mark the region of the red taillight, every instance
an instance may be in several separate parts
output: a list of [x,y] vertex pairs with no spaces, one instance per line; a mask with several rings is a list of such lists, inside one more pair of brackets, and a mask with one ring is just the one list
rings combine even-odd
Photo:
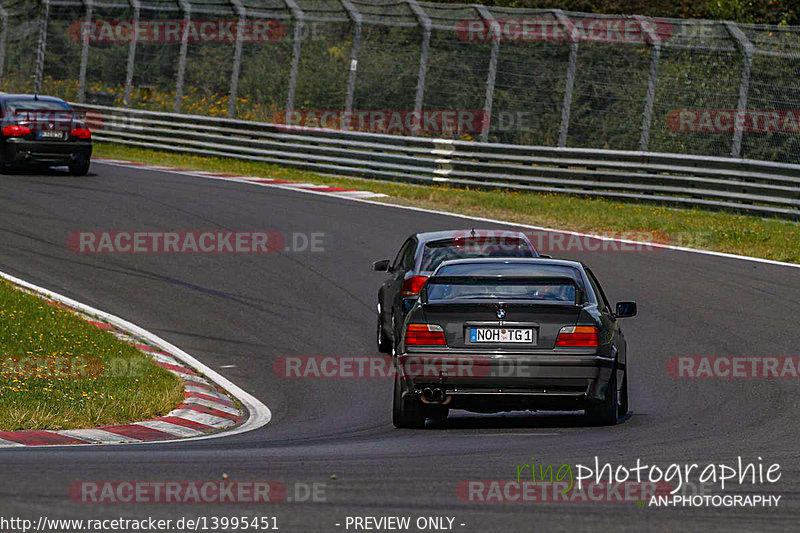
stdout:
[[71,135],[80,139],[91,139],[91,131],[87,128],[77,128],[72,130]]
[[427,276],[412,276],[404,281],[402,289],[402,296],[405,298],[414,297],[418,296],[420,291],[428,278]]
[[595,347],[599,346],[599,331],[597,327],[593,326],[567,326],[560,329],[556,340],[555,347]]
[[2,132],[3,136],[10,137],[18,137],[28,135],[31,133],[31,129],[25,126],[15,125],[11,125],[3,127]]
[[446,339],[442,328],[438,325],[424,324],[407,324],[405,340],[406,345],[417,346],[447,346]]

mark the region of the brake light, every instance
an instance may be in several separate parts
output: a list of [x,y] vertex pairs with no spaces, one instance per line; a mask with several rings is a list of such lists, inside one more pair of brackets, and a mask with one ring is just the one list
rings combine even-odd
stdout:
[[599,346],[599,329],[595,326],[565,326],[560,330],[556,340],[555,347],[595,347]]
[[406,345],[415,346],[446,346],[447,344],[443,329],[439,326],[434,324],[407,324],[405,340]]
[[91,131],[87,128],[77,128],[72,130],[71,135],[80,139],[91,139]]
[[10,137],[18,137],[28,135],[31,133],[31,129],[25,126],[15,125],[11,125],[3,127],[2,132],[3,136]]
[[402,296],[406,298],[410,297],[414,297],[418,296],[421,290],[428,278],[427,276],[412,276],[404,281],[402,289]]

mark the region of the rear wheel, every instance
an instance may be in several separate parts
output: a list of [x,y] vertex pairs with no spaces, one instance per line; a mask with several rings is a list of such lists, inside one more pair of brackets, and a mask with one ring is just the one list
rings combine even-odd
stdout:
[[394,381],[393,414],[393,425],[398,428],[420,429],[424,427],[426,419],[422,408],[422,404],[418,399],[411,396],[402,397],[403,388],[400,377],[396,375]]
[[591,425],[617,425],[620,408],[616,384],[616,369],[612,369],[611,376],[608,383],[605,397],[602,401],[590,404],[584,412]]
[[71,175],[76,176],[83,176],[87,175],[90,167],[90,158],[86,156],[78,156],[75,161],[69,164],[69,171]]

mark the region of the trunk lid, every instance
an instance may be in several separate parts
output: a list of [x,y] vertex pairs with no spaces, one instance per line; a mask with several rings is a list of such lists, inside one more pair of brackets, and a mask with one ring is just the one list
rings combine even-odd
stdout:
[[[575,303],[557,302],[471,302],[452,301],[423,304],[422,310],[427,324],[439,324],[444,330],[448,346],[457,349],[503,351],[554,350],[556,338],[560,329],[565,326],[578,324],[583,308]],[[513,337],[519,341],[513,342]]]

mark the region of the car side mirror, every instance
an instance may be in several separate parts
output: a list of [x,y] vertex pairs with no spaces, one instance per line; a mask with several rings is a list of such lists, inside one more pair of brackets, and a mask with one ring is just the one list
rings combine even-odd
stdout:
[[637,315],[637,307],[636,303],[631,301],[625,302],[618,302],[616,305],[616,311],[615,316],[618,318],[632,317]]
[[390,269],[390,260],[388,259],[378,261],[374,262],[373,263],[372,267],[374,271],[389,271]]

